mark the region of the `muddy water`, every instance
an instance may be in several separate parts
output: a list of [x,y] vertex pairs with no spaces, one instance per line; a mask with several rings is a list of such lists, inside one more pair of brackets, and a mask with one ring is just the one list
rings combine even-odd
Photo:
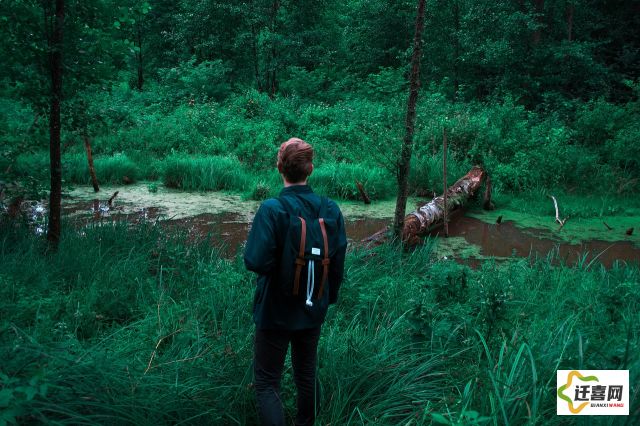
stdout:
[[[209,238],[228,255],[234,254],[245,240],[254,214],[259,206],[259,202],[242,200],[240,196],[217,193],[189,193],[158,188],[157,192],[150,192],[144,183],[135,186],[103,188],[98,199],[86,188],[79,188],[66,195],[63,208],[66,215],[86,221],[99,220],[158,221],[169,230],[173,227],[188,231],[190,235]],[[436,255],[440,257],[450,257],[476,266],[483,258],[492,257],[504,259],[514,256],[525,257],[531,254],[545,256],[552,251],[557,251],[559,258],[569,265],[581,260],[588,262],[595,258],[609,268],[617,260],[628,262],[640,262],[640,248],[629,241],[608,242],[596,240],[574,244],[559,241],[547,231],[536,229],[522,229],[507,221],[500,224],[491,224],[458,213],[449,223],[449,238],[438,238]],[[346,222],[346,232],[350,241],[357,242],[390,224],[394,206],[394,202],[382,202],[372,206],[366,206],[356,203],[340,203]],[[108,206],[105,200],[116,190],[120,191],[112,206]],[[435,229],[430,236],[435,237],[442,235],[442,229]]]
[[[526,257],[532,254],[538,256],[545,256],[552,251],[557,251],[558,259],[567,264],[574,265],[578,260],[589,262],[595,258],[607,267],[611,267],[615,261],[640,262],[640,249],[629,241],[612,242],[593,240],[576,244],[571,244],[556,240],[545,231],[533,229],[524,230],[517,227],[511,222],[504,222],[500,224],[490,224],[471,217],[459,216],[449,224],[449,237],[463,237],[467,243],[479,247],[479,254],[483,257],[507,258],[512,256]],[[433,230],[432,235],[440,235],[444,233],[442,229]]]

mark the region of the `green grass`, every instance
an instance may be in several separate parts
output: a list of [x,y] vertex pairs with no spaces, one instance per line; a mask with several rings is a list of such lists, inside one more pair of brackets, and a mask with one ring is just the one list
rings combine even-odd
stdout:
[[[420,195],[432,197],[434,191],[437,195],[441,195],[443,191],[443,165],[442,152],[425,156],[413,157],[411,165],[409,180],[410,190]],[[452,185],[460,178],[464,176],[473,166],[468,160],[460,161],[452,157],[450,152],[447,161],[447,184]]]
[[166,159],[163,164],[163,182],[167,187],[183,189],[204,191],[211,190],[228,190],[243,191],[247,189],[250,181],[250,177],[236,157],[217,156],[193,157],[175,155]]
[[378,200],[388,198],[395,194],[396,190],[395,178],[386,170],[372,165],[362,164],[340,163],[325,163],[315,168],[309,179],[309,184],[318,192],[327,196],[332,197],[350,200],[359,200],[361,197],[356,185],[356,181],[361,182],[369,197],[373,200]]
[[[23,226],[3,220],[0,224],[0,334],[2,420],[21,423],[128,424],[252,424],[257,421],[251,384],[253,275],[244,270],[240,257],[225,259],[206,242],[193,241],[186,233],[145,224],[135,226],[107,222],[76,230],[68,223],[58,252],[47,251],[46,243]],[[640,340],[640,268],[620,263],[608,270],[594,263],[567,267],[554,258],[526,259],[497,264],[487,259],[478,270],[434,257],[433,241],[410,253],[388,244],[372,250],[352,249],[347,256],[347,274],[338,305],[330,309],[319,346],[319,371],[324,395],[319,424],[429,424],[436,421],[463,425],[479,420],[485,424],[580,424],[574,419],[555,416],[555,373],[557,369],[630,369],[632,424],[637,420]],[[285,411],[292,416],[295,402],[291,370],[287,367],[283,381]],[[593,418],[592,424],[614,424],[619,419]]]
[[[99,184],[115,184],[130,183],[154,175],[151,171],[154,164],[147,159],[146,162],[140,161],[135,161],[126,154],[118,154],[111,156],[104,156],[94,157],[94,167]],[[77,154],[64,157],[65,171],[65,180],[69,182],[81,184],[90,184],[91,182],[87,160],[85,154]]]
[[[640,238],[637,232],[640,227],[640,202],[637,197],[626,195],[583,195],[569,194],[559,191],[540,190],[517,196],[516,195],[496,193],[493,198],[496,208],[491,211],[485,211],[478,208],[471,210],[468,215],[493,224],[500,215],[503,221],[512,221],[515,226],[526,230],[543,230],[557,240],[564,241],[574,244],[591,240],[614,241],[627,241],[640,246]],[[554,195],[557,199],[560,217],[567,220],[560,231],[560,225],[555,222],[555,207],[550,195]],[[626,229],[635,228],[631,236],[626,236]],[[536,236],[541,233],[535,231]]]

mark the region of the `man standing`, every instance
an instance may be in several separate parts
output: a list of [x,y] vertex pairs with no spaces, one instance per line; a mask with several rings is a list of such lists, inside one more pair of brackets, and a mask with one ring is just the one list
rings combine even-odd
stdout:
[[[277,158],[277,167],[283,179],[284,187],[278,198],[266,200],[256,213],[247,242],[244,257],[246,268],[258,274],[257,286],[254,299],[253,316],[256,326],[254,360],[255,387],[260,421],[266,425],[285,425],[285,420],[280,395],[280,383],[287,351],[290,343],[294,379],[297,390],[297,406],[296,425],[313,425],[318,408],[320,397],[316,374],[317,352],[320,330],[329,305],[336,302],[343,277],[345,252],[347,244],[343,218],[338,206],[332,201],[314,194],[306,180],[313,170],[313,147],[301,139],[293,138],[281,145]],[[301,253],[290,266],[286,261],[291,230],[299,225],[301,229],[300,241],[294,241]],[[323,242],[316,244],[319,248],[307,247],[313,238],[313,226],[319,224]],[[288,276],[295,277],[294,291],[289,288]]]

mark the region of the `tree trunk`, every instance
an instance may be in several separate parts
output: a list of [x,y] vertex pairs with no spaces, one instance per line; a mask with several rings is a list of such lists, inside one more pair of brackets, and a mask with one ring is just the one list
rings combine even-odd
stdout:
[[538,25],[536,29],[533,34],[532,41],[534,45],[539,44],[542,34],[542,29],[544,22],[544,0],[534,0],[535,11],[536,15],[536,21]]
[[416,113],[416,106],[420,82],[419,77],[422,48],[422,36],[424,24],[425,0],[419,0],[418,5],[413,45],[412,64],[410,79],[410,88],[405,125],[405,135],[402,146],[400,159],[397,171],[398,193],[395,211],[393,227],[394,235],[398,238],[402,236],[402,232],[404,225],[404,219],[408,194],[408,179],[412,149],[414,128]]
[[430,229],[443,223],[445,215],[458,209],[478,191],[486,175],[482,168],[476,166],[451,186],[446,193],[447,199],[447,210],[444,209],[444,194],[435,198],[430,202],[424,205],[404,218],[404,226],[402,232],[402,239],[406,244],[413,245],[417,244],[422,236],[426,235]]
[[448,195],[447,188],[448,190],[447,171],[447,141],[446,128],[443,128],[443,200],[444,214],[443,221],[444,223],[445,237],[448,237]]
[[257,45],[257,33],[254,20],[256,15],[254,5],[254,1],[252,0],[250,2],[251,13],[250,17],[251,21],[251,25],[250,25],[252,37],[252,53],[254,68],[254,72],[258,91],[262,92],[263,90],[260,78],[259,63],[259,59]]
[[567,7],[567,39],[570,43],[572,40],[573,36],[572,32],[573,28],[573,24],[574,12],[575,7],[574,4],[569,4]]
[[47,239],[53,246],[57,246],[60,238],[61,230],[61,153],[60,144],[61,136],[60,105],[62,97],[62,58],[64,14],[64,0],[55,0],[55,14],[50,49],[50,61],[52,88],[50,122],[50,186],[49,219]]
[[455,23],[454,46],[455,50],[454,51],[455,58],[454,59],[454,100],[457,101],[458,99],[459,85],[459,72],[460,50],[460,38],[459,40],[460,28],[459,5],[458,0],[454,0],[454,19]]
[[143,64],[142,41],[142,36],[141,32],[140,23],[136,21],[136,36],[138,47],[138,52],[136,53],[137,65],[137,87],[138,91],[142,91],[144,82]]
[[92,152],[89,138],[86,132],[83,135],[83,136],[88,163],[89,170],[93,188],[95,192],[99,192],[99,187],[97,177],[95,172],[93,160],[92,156]]
[[272,99],[278,90],[277,73],[277,61],[278,53],[276,48],[275,37],[274,37],[277,27],[277,17],[280,6],[280,0],[274,0],[272,7],[271,32],[271,50],[270,65],[266,71],[267,72],[266,79],[266,89],[269,90],[269,95]]
[[485,181],[485,191],[483,199],[483,209],[486,210],[493,210],[495,207],[492,201],[491,202],[492,192],[492,187],[491,180],[489,175],[487,175]]

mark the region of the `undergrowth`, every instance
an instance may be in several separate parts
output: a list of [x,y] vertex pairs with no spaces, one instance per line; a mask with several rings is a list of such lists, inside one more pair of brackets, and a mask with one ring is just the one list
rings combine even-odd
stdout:
[[[250,314],[254,277],[244,269],[240,256],[225,260],[206,238],[198,241],[182,231],[145,224],[133,225],[106,221],[75,230],[69,224],[57,252],[48,250],[45,242],[24,226],[2,219],[0,246],[0,384],[1,421],[10,423],[141,424],[256,424],[251,372],[253,327]],[[555,376],[556,369],[630,369],[631,413],[627,425],[638,421],[640,330],[639,266],[618,263],[608,270],[594,263],[563,266],[555,257],[523,259],[500,265],[488,260],[477,270],[432,256],[433,240],[409,253],[389,244],[373,249],[352,248],[347,257],[347,274],[338,305],[330,309],[319,346],[319,369],[323,398],[319,424],[578,424],[576,419],[556,417]],[[293,416],[295,401],[290,368],[283,379],[283,399],[287,415]],[[618,424],[610,418],[593,418],[592,424]]]

